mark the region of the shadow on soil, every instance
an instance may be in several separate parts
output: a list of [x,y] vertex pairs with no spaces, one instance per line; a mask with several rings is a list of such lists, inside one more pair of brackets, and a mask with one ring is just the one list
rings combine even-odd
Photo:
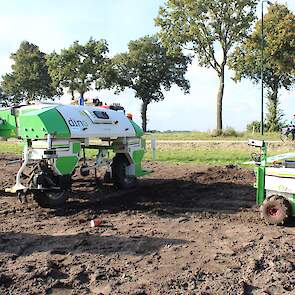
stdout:
[[47,235],[41,235],[25,233],[8,232],[6,233],[0,233],[0,252],[4,252],[13,254],[17,256],[28,256],[36,252],[50,252],[50,254],[58,254],[65,255],[70,252],[77,253],[107,254],[120,253],[135,255],[148,255],[158,250],[166,245],[181,245],[187,243],[187,241],[179,239],[170,239],[140,236],[129,237],[117,236],[101,236],[98,234],[83,233],[74,235],[61,235],[57,236]]
[[220,182],[206,184],[196,183],[191,181],[179,180],[175,179],[167,180],[144,179],[140,181],[139,185],[136,189],[125,191],[116,191],[108,187],[106,190],[102,185],[97,191],[87,192],[82,186],[78,190],[74,190],[72,197],[64,207],[55,210],[55,215],[71,215],[81,211],[89,209],[93,213],[98,214],[103,211],[109,213],[116,213],[126,211],[138,211],[149,212],[164,216],[166,215],[170,217],[175,214],[182,214],[188,212],[206,212],[235,213],[247,208],[255,207],[255,189],[250,185]]

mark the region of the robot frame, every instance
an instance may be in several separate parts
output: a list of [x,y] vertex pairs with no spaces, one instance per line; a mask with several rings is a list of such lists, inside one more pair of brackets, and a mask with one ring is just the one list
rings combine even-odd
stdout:
[[[131,118],[127,118],[122,110],[115,110],[89,106],[68,105],[39,103],[0,109],[0,136],[7,138],[17,138],[24,141],[23,158],[21,167],[17,173],[15,186],[6,189],[7,192],[17,194],[23,198],[29,193],[33,194],[34,198],[40,206],[55,208],[65,203],[71,190],[72,177],[78,167],[82,176],[88,176],[90,170],[104,166],[106,170],[105,178],[121,189],[135,187],[137,178],[149,172],[142,170],[141,164],[145,151],[145,141],[142,137],[144,132]],[[93,149],[97,151],[92,165],[88,165],[85,153],[85,149]],[[31,167],[29,174],[24,174],[28,167]],[[95,139],[97,143],[91,144],[91,139]]]

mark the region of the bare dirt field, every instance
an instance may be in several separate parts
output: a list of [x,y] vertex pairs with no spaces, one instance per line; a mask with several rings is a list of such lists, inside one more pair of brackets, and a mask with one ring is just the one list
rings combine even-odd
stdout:
[[[33,201],[23,205],[15,198],[1,193],[0,198],[0,294],[162,294],[295,294],[295,231],[294,222],[287,227],[267,226],[261,221],[255,203],[254,176],[253,171],[232,166],[220,167],[189,165],[180,165],[146,162],[145,166],[155,172],[140,180],[138,188],[127,191],[117,191],[113,187],[99,184],[95,187],[90,176],[86,180],[76,175],[72,194],[66,206],[56,210],[39,208]],[[1,188],[13,185],[17,165],[5,165],[13,157],[1,155]],[[89,227],[91,218],[98,218],[103,221],[102,225],[94,228]]]

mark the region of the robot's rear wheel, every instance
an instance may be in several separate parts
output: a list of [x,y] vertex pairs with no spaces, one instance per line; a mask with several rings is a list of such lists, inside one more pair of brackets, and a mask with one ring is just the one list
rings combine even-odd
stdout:
[[112,174],[113,182],[118,188],[123,189],[128,189],[136,187],[137,183],[137,179],[136,176],[131,176],[126,174],[126,169],[130,164],[126,158],[123,154],[118,154],[114,157],[112,165]]

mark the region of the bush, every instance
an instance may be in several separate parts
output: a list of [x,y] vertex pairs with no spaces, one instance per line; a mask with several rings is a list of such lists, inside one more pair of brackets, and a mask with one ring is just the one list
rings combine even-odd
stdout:
[[261,131],[260,130],[261,122],[259,121],[254,121],[250,122],[249,124],[247,124],[246,128],[247,132],[251,132],[252,134],[253,130],[257,133]]
[[234,128],[230,127],[228,127],[224,129],[222,133],[222,136],[229,137],[237,137],[241,136],[241,133],[237,132]]
[[214,137],[220,136],[229,137],[239,137],[243,136],[243,133],[241,132],[236,131],[234,128],[230,127],[225,127],[227,128],[223,129],[221,133],[216,131],[215,129],[211,131],[211,136]]

